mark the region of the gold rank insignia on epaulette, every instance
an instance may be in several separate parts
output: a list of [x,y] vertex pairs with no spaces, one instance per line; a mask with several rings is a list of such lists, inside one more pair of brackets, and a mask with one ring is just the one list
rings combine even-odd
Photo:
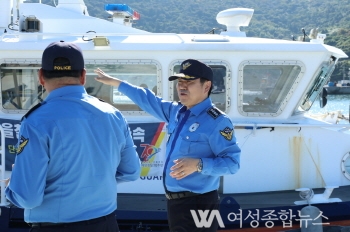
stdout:
[[20,142],[18,147],[16,151],[17,155],[18,155],[23,151],[25,146],[28,144],[29,140],[30,139],[27,139],[22,136],[21,137]]
[[215,119],[219,117],[219,116],[223,114],[220,110],[215,107],[211,107],[213,108],[210,108],[207,112],[209,115]]
[[34,111],[39,108],[42,104],[43,103],[38,103],[38,104],[32,107],[21,119],[21,121],[25,120],[23,119],[26,118]]
[[226,140],[231,141],[233,136],[234,130],[228,127],[227,126],[224,130],[220,130],[220,133]]

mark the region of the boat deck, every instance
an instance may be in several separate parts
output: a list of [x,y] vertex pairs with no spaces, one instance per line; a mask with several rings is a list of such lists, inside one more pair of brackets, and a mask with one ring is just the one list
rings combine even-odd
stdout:
[[[273,231],[287,231],[295,232],[300,231],[300,221],[295,220],[298,216],[298,210],[301,210],[305,205],[296,206],[293,202],[301,200],[297,191],[275,191],[277,192],[259,193],[229,194],[220,194],[221,201],[220,214],[224,222],[226,227],[219,231],[239,231],[244,232],[252,230],[252,225],[258,227],[253,230],[258,232]],[[142,231],[168,231],[166,207],[166,197],[162,194],[118,194],[118,203],[117,218],[121,231],[125,232]],[[322,211],[324,217],[322,221],[326,229],[323,231],[350,231],[350,227],[343,228],[350,224],[350,186],[334,189],[331,198],[339,198],[344,202],[325,204],[320,204],[314,205]],[[23,210],[14,207],[9,209],[2,206],[2,213],[0,223],[11,222],[6,232],[23,231],[28,228],[23,219]],[[284,211],[290,212],[291,215],[295,216],[289,224],[281,220],[273,221],[274,224],[269,224],[262,218],[269,212],[273,211],[276,215]],[[314,189],[315,194],[323,193],[325,189]],[[227,218],[230,213],[230,222]],[[265,225],[272,226],[270,229]],[[238,219],[241,213],[240,220]],[[9,220],[4,219],[9,218]]]

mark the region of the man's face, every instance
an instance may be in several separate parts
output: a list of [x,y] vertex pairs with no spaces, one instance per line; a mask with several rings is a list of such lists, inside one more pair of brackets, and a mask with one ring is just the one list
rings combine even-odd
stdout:
[[177,87],[178,95],[180,100],[183,105],[187,106],[188,109],[201,102],[207,98],[209,89],[210,89],[211,83],[210,81],[206,81],[203,83],[200,82],[200,78],[198,78],[194,80],[186,80],[179,78],[178,80]]

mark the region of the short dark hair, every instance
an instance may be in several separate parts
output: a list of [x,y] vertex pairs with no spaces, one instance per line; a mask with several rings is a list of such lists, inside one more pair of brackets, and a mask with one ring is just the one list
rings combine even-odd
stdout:
[[[203,85],[206,81],[210,81],[204,78],[200,78],[200,83]],[[211,83],[211,86],[208,93],[208,98],[210,95],[213,87],[213,83]]]
[[[70,77],[79,78],[81,75],[83,70],[63,70],[65,71],[57,70],[50,71],[48,70],[42,69],[44,78],[50,79],[55,78],[66,77]],[[60,57],[55,59],[54,60],[54,65],[60,66],[69,65],[70,65],[70,61],[69,60],[65,58]]]

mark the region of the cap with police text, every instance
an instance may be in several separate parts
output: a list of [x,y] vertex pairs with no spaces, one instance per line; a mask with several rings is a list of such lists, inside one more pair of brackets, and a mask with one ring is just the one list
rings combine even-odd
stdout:
[[213,72],[211,68],[207,65],[197,60],[193,59],[188,59],[184,61],[181,64],[180,72],[169,77],[169,81],[171,81],[175,80],[179,78],[186,80],[194,80],[199,78],[203,78],[209,80],[209,81],[213,81]]
[[[84,61],[82,52],[80,48],[76,44],[69,42],[59,41],[61,42],[54,42],[48,45],[44,51],[42,57],[42,69],[49,71],[59,71],[80,70],[84,69]],[[54,64],[55,58],[64,58],[68,60],[69,64],[60,65]]]

